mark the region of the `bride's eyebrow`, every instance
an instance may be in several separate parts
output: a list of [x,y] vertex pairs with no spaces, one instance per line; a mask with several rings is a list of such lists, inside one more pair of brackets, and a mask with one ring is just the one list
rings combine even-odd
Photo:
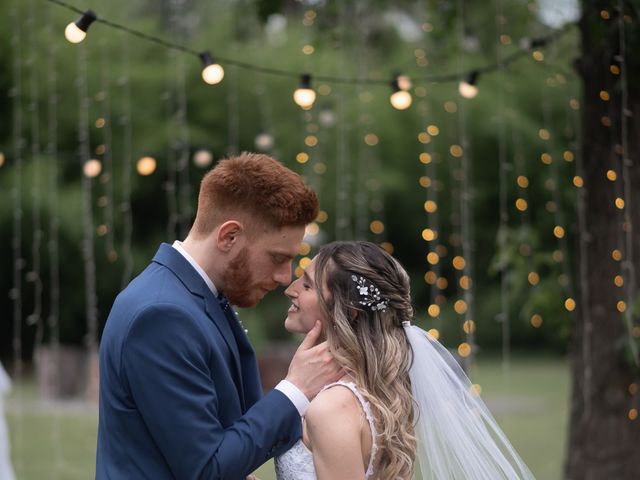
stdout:
[[314,283],[312,279],[305,270],[303,273],[303,277],[305,281],[306,282],[310,284],[312,285],[310,286],[314,286]]

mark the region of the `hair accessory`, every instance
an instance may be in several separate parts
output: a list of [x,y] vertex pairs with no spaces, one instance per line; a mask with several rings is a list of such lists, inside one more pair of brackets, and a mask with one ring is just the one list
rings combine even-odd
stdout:
[[380,291],[373,283],[367,281],[364,277],[353,275],[351,277],[354,282],[361,298],[359,302],[360,304],[370,308],[373,311],[385,311],[387,306],[387,299],[382,298]]

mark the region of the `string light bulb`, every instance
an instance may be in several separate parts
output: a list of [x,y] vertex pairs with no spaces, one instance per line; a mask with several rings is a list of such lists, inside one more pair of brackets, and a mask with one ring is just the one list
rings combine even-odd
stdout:
[[261,132],[256,135],[254,141],[255,145],[258,150],[267,152],[273,148],[274,144],[274,138],[272,134],[268,132]]
[[88,10],[83,13],[79,19],[74,22],[69,23],[65,29],[65,37],[69,42],[74,44],[82,42],[86,38],[86,33],[90,25],[97,19],[97,15],[92,10]]
[[478,79],[479,74],[477,71],[473,71],[468,75],[466,79],[462,80],[459,84],[459,92],[462,97],[467,98],[474,98],[478,93],[478,88],[476,84]]
[[205,168],[209,166],[213,161],[213,154],[209,150],[205,149],[199,149],[194,153],[193,158],[193,162],[197,167],[201,168]]
[[223,80],[224,76],[224,70],[221,65],[215,62],[214,58],[209,51],[203,51],[198,54],[201,60],[203,66],[202,73],[202,78],[207,84],[214,85],[219,83]]
[[401,87],[406,87],[410,88],[410,82],[406,76],[396,76],[391,83],[391,86],[393,91],[390,97],[390,102],[395,109],[402,110],[406,110],[411,105],[412,101],[411,93]]
[[311,109],[316,99],[316,93],[311,87],[311,74],[302,74],[300,80],[300,86],[294,91],[293,98],[295,103],[305,110]]

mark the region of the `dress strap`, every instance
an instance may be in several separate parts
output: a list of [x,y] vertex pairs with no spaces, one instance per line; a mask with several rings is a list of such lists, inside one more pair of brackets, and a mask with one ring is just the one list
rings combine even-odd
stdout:
[[341,385],[351,390],[360,403],[367,419],[370,429],[372,437],[372,443],[368,467],[365,475],[365,479],[370,478],[373,474],[373,467],[377,450],[377,443],[376,441],[377,433],[374,422],[370,404],[363,396],[354,382],[338,381],[327,385],[322,388],[321,392],[337,385]]

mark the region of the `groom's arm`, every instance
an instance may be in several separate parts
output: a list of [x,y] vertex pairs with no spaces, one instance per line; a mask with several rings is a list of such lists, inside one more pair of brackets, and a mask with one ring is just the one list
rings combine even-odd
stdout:
[[301,436],[301,417],[293,404],[281,391],[273,390],[253,405],[247,412],[232,423],[225,426],[221,420],[223,412],[229,412],[231,406],[224,404],[231,399],[228,391],[217,391],[216,387],[236,390],[227,366],[229,354],[226,345],[211,345],[211,332],[206,332],[196,319],[190,318],[178,305],[155,305],[138,314],[128,333],[120,364],[133,398],[154,442],[174,476],[181,479],[242,479],[271,457],[284,451]]

